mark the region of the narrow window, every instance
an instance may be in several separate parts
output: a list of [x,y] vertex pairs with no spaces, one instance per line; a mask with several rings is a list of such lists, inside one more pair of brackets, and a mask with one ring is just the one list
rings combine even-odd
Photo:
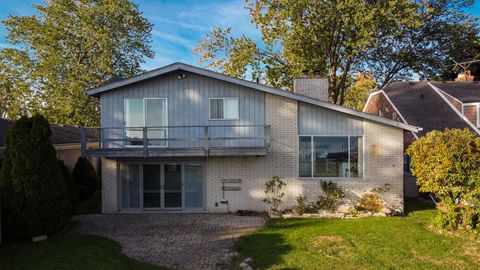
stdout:
[[383,116],[383,112],[382,109],[379,109],[378,112],[378,116]]
[[392,119],[396,121],[397,121],[398,115],[396,112],[393,112],[392,115]]
[[299,151],[299,171],[300,177],[311,177],[312,175],[312,147],[311,136],[300,136]]
[[210,98],[210,119],[215,120],[235,120],[239,119],[239,98]]

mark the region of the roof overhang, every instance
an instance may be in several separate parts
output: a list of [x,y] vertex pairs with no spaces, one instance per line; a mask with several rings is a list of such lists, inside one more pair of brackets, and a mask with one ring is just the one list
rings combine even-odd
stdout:
[[262,91],[268,93],[288,98],[343,113],[376,122],[415,132],[422,130],[422,128],[403,123],[367,113],[362,112],[338,105],[315,99],[302,95],[279,89],[237,78],[209,70],[177,62],[172,64],[134,76],[123,80],[117,81],[95,88],[87,90],[87,94],[92,96],[99,97],[101,93],[115,89],[165,74],[181,70],[205,76],[227,82]]

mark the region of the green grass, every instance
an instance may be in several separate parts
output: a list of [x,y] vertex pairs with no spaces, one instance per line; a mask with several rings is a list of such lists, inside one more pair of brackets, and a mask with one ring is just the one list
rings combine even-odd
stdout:
[[87,200],[78,204],[76,209],[75,214],[96,214],[101,213],[101,192],[97,191]]
[[407,203],[406,216],[385,218],[377,217],[354,219],[291,219],[283,220],[279,219],[271,220],[266,228],[242,237],[236,245],[237,250],[244,256],[253,257],[255,269],[480,269],[480,244],[466,237],[442,235],[429,227],[431,220],[435,213],[435,209],[423,202],[415,200]]
[[29,242],[21,243],[8,243],[0,245],[0,269],[18,270],[29,269],[43,270],[48,269],[67,269],[71,270],[80,269],[87,269],[91,270],[100,269],[114,269],[118,270],[127,269],[138,269],[142,270],[165,269],[137,261],[129,258],[122,254],[120,246],[117,242],[96,236],[63,236],[36,243]]

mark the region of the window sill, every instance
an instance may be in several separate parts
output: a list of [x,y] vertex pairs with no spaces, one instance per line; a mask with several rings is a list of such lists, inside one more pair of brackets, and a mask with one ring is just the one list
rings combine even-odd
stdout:
[[362,177],[301,177],[300,175],[299,179],[302,180],[364,180],[364,178]]

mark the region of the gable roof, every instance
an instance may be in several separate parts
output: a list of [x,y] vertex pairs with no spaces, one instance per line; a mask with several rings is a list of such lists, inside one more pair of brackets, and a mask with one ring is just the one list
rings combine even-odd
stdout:
[[[51,141],[52,139],[52,144],[56,145],[67,144],[80,144],[80,128],[76,126],[68,125],[51,125],[50,127],[52,132]],[[0,147],[5,147],[5,140],[8,129],[15,123],[12,120],[0,119]],[[98,138],[92,131],[86,135],[92,139]]]
[[351,115],[376,122],[415,132],[417,132],[422,129],[419,127],[395,121],[341,106],[323,101],[287,91],[271,87],[261,84],[233,77],[209,70],[178,62],[125,79],[109,83],[105,85],[87,90],[88,95],[99,97],[101,93],[119,88],[128,85],[172,72],[181,70],[228,82],[272,94],[292,99],[317,106]]
[[423,130],[417,133],[420,137],[433,130],[442,130],[446,128],[455,128],[462,129],[467,128],[475,132],[477,132],[451,105],[431,86],[429,82],[395,82],[384,87],[383,92],[393,104],[408,124],[422,126]]
[[439,88],[439,89],[463,103],[467,103],[480,102],[480,82],[476,81],[471,82],[449,81],[440,81],[436,82],[429,82]]

